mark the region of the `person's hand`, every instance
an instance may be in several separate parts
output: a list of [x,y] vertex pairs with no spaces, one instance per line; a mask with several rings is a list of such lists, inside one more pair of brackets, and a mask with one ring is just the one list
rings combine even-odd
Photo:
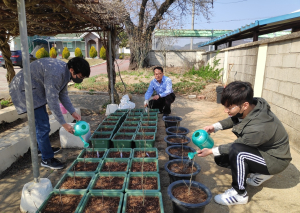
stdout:
[[78,121],[81,120],[81,116],[77,113],[75,111],[72,115],[73,118]]
[[197,150],[197,154],[198,152],[197,156],[200,157],[205,157],[211,154],[212,154],[212,149],[205,148],[201,150]]
[[144,103],[144,107],[147,107],[149,104],[149,100],[145,100]]
[[152,99],[154,100],[158,100],[159,99],[159,95],[155,95],[155,97],[154,95]]
[[215,130],[213,125],[209,125],[211,126],[207,126],[203,127],[203,131],[204,129],[208,134],[209,132],[209,134],[214,132]]
[[74,134],[74,130],[72,126],[66,123],[62,125],[66,131],[72,134]]

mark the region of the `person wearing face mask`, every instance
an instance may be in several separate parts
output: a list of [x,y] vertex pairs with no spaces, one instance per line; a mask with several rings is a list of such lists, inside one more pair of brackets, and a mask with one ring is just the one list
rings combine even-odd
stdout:
[[249,201],[246,189],[246,185],[258,186],[284,170],[290,164],[291,158],[288,135],[283,125],[271,110],[267,101],[262,98],[253,98],[253,90],[251,84],[247,82],[236,81],[227,85],[222,94],[221,102],[225,109],[224,111],[229,115],[229,117],[212,125],[202,128],[209,133],[232,128],[232,131],[238,138],[232,143],[222,145],[209,149],[205,148],[199,151],[197,156],[204,157],[213,154],[216,164],[219,166],[231,169],[232,175],[232,188],[227,190],[222,194],[216,195],[214,199],[216,203],[223,205],[232,205],[245,204]]
[[[71,125],[67,124],[62,114],[59,103],[60,101],[74,119],[81,120],[81,116],[75,112],[75,110],[68,96],[67,86],[69,81],[72,80],[76,83],[81,83],[85,77],[89,77],[90,73],[90,67],[87,61],[80,57],[76,57],[71,59],[66,63],[58,59],[50,58],[42,58],[31,63],[30,67],[32,87],[33,100],[35,120],[36,134],[38,145],[38,153],[42,156],[41,165],[52,169],[62,169],[64,166],[58,159],[54,158],[54,153],[57,153],[61,148],[51,147],[49,137],[50,127],[48,114],[46,110],[46,105],[47,103],[55,118],[68,132],[73,133],[74,131]],[[13,103],[19,115],[27,112],[26,103],[24,79],[23,70],[21,70],[13,79],[9,86],[9,90]]]

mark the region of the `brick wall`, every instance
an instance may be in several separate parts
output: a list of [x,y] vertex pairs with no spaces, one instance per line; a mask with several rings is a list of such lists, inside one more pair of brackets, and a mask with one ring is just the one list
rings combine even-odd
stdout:
[[270,103],[272,111],[274,112],[283,123],[289,135],[292,146],[299,150],[300,150],[300,83],[300,38],[297,38],[269,44],[268,47],[265,71],[265,77],[263,87],[263,92],[262,97],[266,99]]

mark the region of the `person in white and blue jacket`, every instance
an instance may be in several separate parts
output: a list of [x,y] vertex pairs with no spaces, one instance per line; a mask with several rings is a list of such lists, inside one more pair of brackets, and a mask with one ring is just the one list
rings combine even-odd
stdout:
[[[175,95],[172,88],[172,80],[168,77],[164,76],[163,69],[163,68],[158,66],[153,69],[155,79],[151,81],[147,91],[145,94],[145,98],[144,105],[146,108],[147,106],[153,109],[159,109],[160,113],[161,113],[165,116],[168,116],[171,112],[171,105],[174,101],[176,96]],[[156,91],[156,95],[151,98],[153,99],[149,101],[154,91]]]
[[[64,166],[58,159],[54,158],[54,153],[58,152],[60,148],[51,147],[49,137],[50,127],[48,114],[46,110],[46,105],[47,103],[53,114],[56,119],[68,132],[73,133],[74,131],[71,125],[67,124],[62,114],[59,104],[60,101],[62,104],[72,116],[75,120],[81,120],[81,116],[75,112],[75,110],[68,96],[67,85],[70,80],[72,80],[76,83],[80,83],[85,77],[89,77],[90,73],[90,67],[87,61],[80,57],[76,57],[71,59],[66,63],[60,60],[51,58],[43,58],[33,62],[30,65],[31,78],[35,120],[37,142],[38,142],[39,156],[41,153],[42,159],[41,164],[42,166],[54,169],[62,169]],[[9,90],[13,103],[19,115],[27,112],[26,103],[24,79],[23,70],[21,70],[13,79],[9,86]]]

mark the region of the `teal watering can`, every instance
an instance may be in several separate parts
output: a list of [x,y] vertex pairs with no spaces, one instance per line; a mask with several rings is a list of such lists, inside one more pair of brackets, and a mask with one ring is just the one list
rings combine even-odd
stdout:
[[[195,131],[192,136],[192,141],[195,145],[201,149],[205,148],[209,148],[209,149],[213,147],[214,146],[214,142],[213,140],[208,133],[204,130],[200,129],[200,130]],[[188,155],[189,159],[193,159],[197,152],[189,152]]]
[[89,126],[87,122],[83,121],[79,121],[77,122],[76,120],[76,123],[74,127],[75,132],[74,133],[75,136],[79,136],[81,140],[84,144],[85,149],[86,148],[89,147],[89,143],[86,142],[82,137],[82,135],[84,135],[88,133],[89,131]]

